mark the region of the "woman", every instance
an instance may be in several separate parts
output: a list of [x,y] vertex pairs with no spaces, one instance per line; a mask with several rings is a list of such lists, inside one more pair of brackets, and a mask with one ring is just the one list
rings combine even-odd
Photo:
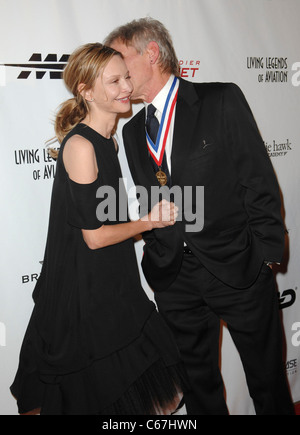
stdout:
[[[111,136],[118,114],[129,112],[132,87],[128,71],[120,53],[97,43],[83,46],[72,55],[64,73],[64,81],[75,97],[62,105],[56,119],[56,135],[61,144],[57,162],[57,170],[53,190],[47,246],[41,275],[34,292],[35,307],[22,345],[19,368],[11,390],[18,401],[19,413],[23,414],[39,408],[41,415],[160,414],[171,412],[176,407],[183,389],[184,375],[172,336],[141,287],[132,237],[142,232],[173,225],[177,216],[175,205],[164,202],[156,205],[148,216],[136,222],[130,222],[126,215],[122,221],[118,207],[124,191],[118,184],[122,177],[114,141]],[[96,196],[102,186],[108,186],[116,192],[114,204],[103,202]],[[110,213],[110,207],[116,208],[116,213]],[[107,213],[98,212],[102,207]]]

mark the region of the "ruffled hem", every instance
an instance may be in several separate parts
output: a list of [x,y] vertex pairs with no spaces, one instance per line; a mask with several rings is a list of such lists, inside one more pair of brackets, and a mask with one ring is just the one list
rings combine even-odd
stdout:
[[[174,410],[173,402],[180,401],[183,393],[188,390],[187,376],[181,362],[173,337],[165,323],[155,310],[147,321],[139,337],[127,346],[103,359],[96,360],[81,371],[60,376],[43,377],[37,368],[29,373],[23,363],[19,368],[15,381],[11,388],[11,392],[17,399],[20,414],[28,413],[37,407],[41,409],[41,415],[158,415],[168,413],[167,409]],[[30,367],[38,366],[38,361],[31,361]],[[34,358],[29,346],[26,353]]]
[[173,367],[165,367],[162,361],[160,360],[154,364],[126,391],[124,395],[109,407],[99,413],[99,415],[163,415],[170,414],[175,411],[181,401],[183,394],[187,389],[185,370],[181,364]]

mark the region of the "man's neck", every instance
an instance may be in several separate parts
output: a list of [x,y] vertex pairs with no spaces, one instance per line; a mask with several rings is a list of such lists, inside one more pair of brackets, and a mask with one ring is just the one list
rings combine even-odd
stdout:
[[160,73],[162,74],[153,77],[151,81],[147,84],[147,87],[143,96],[142,95],[142,100],[147,103],[151,103],[158,94],[164,87],[168,81],[170,77],[170,73]]

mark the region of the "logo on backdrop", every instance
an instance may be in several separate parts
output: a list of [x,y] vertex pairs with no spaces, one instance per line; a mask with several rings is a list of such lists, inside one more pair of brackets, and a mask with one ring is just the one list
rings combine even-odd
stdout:
[[292,66],[293,75],[292,76],[292,85],[296,87],[299,87],[300,85],[300,62],[295,62]]
[[[32,283],[36,284],[37,280],[38,281],[40,274],[40,272],[33,272],[35,273],[30,273],[23,275],[22,274],[21,280],[22,284],[28,284]],[[42,265],[43,265],[43,261],[39,261],[39,264]]]
[[247,70],[256,70],[257,74],[257,79],[259,83],[288,83],[288,59],[285,57],[247,57]]
[[290,307],[293,306],[296,301],[297,295],[297,288],[298,290],[297,286],[295,289],[289,289],[282,292],[278,292],[279,301],[280,309],[282,310]]
[[[30,76],[38,80],[45,78],[52,79],[62,79],[62,73],[67,64],[70,54],[64,54],[60,56],[57,54],[49,54],[43,59],[42,53],[33,53],[27,63],[18,63],[14,64],[10,63],[0,63],[0,86],[6,86],[6,68],[12,68],[19,69],[17,77],[18,80],[27,80]],[[196,78],[200,68],[200,60],[182,59],[179,61],[180,71],[180,77],[189,79]]]
[[292,326],[292,330],[293,334],[292,339],[292,345],[295,347],[300,347],[300,322],[295,322]]
[[31,167],[30,171],[32,175],[33,180],[38,181],[45,180],[54,179],[55,175],[56,165],[55,161],[50,155],[47,148],[41,149],[37,148],[35,149],[19,149],[14,151],[14,159],[15,163],[18,167],[25,166],[29,166]]
[[191,79],[192,78],[196,78],[197,75],[200,69],[200,60],[185,60],[181,59],[179,62],[180,70],[180,77],[185,78]]
[[298,360],[297,359],[293,359],[291,360],[286,362],[286,367],[287,375],[290,376],[297,374],[298,362]]
[[[38,80],[42,79],[46,77],[50,79],[62,79],[62,74],[70,56],[69,54],[63,54],[61,57],[56,54],[48,54],[43,60],[42,53],[33,53],[29,59],[27,63],[19,63],[13,64],[9,63],[1,64],[0,67],[10,68],[14,68],[19,69],[17,79],[21,80],[28,79],[32,75]],[[2,81],[4,80],[2,76]]]
[[295,87],[300,86],[300,62],[293,62],[289,67],[289,62],[287,57],[255,57],[251,56],[246,58],[246,66],[248,71],[252,70],[255,72],[254,76],[256,81],[261,84],[284,84],[291,83]]
[[289,138],[285,140],[281,141],[277,140],[267,141],[264,142],[266,149],[268,153],[270,158],[277,157],[284,157],[289,153],[292,151],[292,143]]

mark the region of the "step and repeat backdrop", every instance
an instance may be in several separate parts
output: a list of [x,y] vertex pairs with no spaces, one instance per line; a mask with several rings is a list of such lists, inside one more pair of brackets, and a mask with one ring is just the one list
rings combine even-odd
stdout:
[[[113,28],[136,18],[151,16],[162,21],[171,32],[180,62],[182,78],[197,82],[235,82],[241,87],[253,111],[280,183],[285,221],[288,232],[284,263],[275,270],[286,345],[286,370],[294,401],[300,401],[300,274],[299,269],[300,247],[300,131],[299,127],[300,111],[300,0],[43,0],[0,0],[0,202],[1,206],[0,293],[0,415],[17,415],[15,399],[10,395],[9,388],[16,371],[20,347],[33,306],[31,295],[41,270],[46,240],[51,189],[55,172],[55,161],[50,158],[46,150],[46,141],[54,137],[53,121],[58,105],[69,97],[61,79],[61,74],[72,51],[83,43],[102,41]],[[225,385],[228,405],[232,415],[254,415],[253,404],[248,392],[240,359],[228,332],[224,324],[222,336],[222,357],[220,362]],[[120,159],[129,194],[130,207],[134,205],[133,186],[122,145],[121,132],[126,120],[121,118],[117,133],[120,146]],[[140,265],[143,245],[141,241],[136,244],[137,257]],[[153,295],[146,283],[141,270],[141,279],[147,294],[152,299]],[[134,105],[133,114],[142,107]]]

